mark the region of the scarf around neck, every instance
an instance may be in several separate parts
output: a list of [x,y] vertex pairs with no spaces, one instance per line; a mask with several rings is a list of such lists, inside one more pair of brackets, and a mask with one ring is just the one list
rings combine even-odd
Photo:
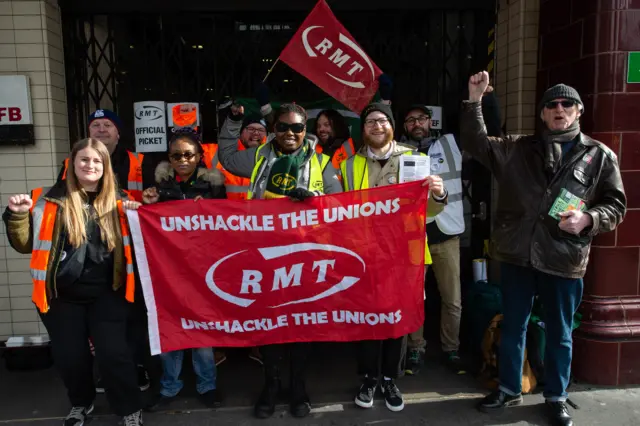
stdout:
[[545,129],[542,133],[542,139],[545,144],[545,170],[551,175],[555,174],[562,162],[562,144],[573,141],[580,133],[580,125],[577,119],[570,127],[560,130],[553,130]]

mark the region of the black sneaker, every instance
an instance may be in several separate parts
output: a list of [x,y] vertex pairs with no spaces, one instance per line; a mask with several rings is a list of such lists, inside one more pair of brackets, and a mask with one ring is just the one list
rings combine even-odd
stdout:
[[170,405],[172,401],[174,401],[176,397],[168,397],[158,393],[151,400],[144,408],[146,412],[153,412],[164,409]]
[[411,349],[407,356],[407,364],[405,369],[405,373],[409,375],[417,375],[422,367],[424,363],[423,357],[423,353],[418,349]]
[[555,401],[557,402],[546,401],[546,405],[549,415],[550,420],[554,426],[573,426],[573,421],[566,404],[564,401]]
[[500,390],[498,390],[483,398],[477,406],[478,410],[485,413],[501,412],[507,407],[517,406],[522,404],[523,400],[522,395],[511,396]]
[[266,382],[257,402],[254,408],[254,414],[257,418],[264,419],[271,417],[275,411],[275,406],[277,402],[281,387],[279,379],[271,379]]
[[377,380],[365,377],[362,384],[359,389],[358,393],[355,398],[355,404],[362,408],[369,408],[373,407],[375,391],[377,387]]
[[398,412],[404,410],[404,402],[403,397],[401,393],[395,383],[394,379],[384,379],[382,382],[381,389],[384,396],[386,405],[388,409],[394,412]]
[[138,381],[139,387],[141,392],[143,392],[149,389],[150,387],[150,381],[149,376],[146,369],[145,370],[144,366],[139,365],[138,367],[137,365]]
[[104,394],[105,392],[105,390],[103,382],[101,378],[98,378],[96,382],[96,386],[95,391],[96,389],[96,393]]
[[123,417],[123,426],[142,426],[143,424],[142,417],[142,413],[143,412],[139,411],[137,412]]
[[83,426],[85,423],[85,421],[94,409],[94,405],[92,404],[88,407],[73,407],[68,415],[63,422],[63,426]]
[[199,398],[204,405],[208,408],[219,408],[222,404],[222,400],[220,392],[214,389],[199,395]]
[[310,400],[306,391],[305,384],[303,380],[295,380],[291,385],[291,389],[290,410],[291,414],[295,417],[300,418],[306,417],[310,413],[311,409],[310,404]]
[[451,351],[445,353],[445,362],[448,368],[456,374],[461,375],[466,374],[466,370],[461,359],[458,355],[457,351]]

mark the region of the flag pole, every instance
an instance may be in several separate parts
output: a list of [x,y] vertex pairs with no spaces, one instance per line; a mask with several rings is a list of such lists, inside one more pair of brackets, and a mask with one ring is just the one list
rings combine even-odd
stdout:
[[280,58],[279,56],[268,71],[266,75],[262,81],[264,83],[273,70],[277,63],[279,62]]

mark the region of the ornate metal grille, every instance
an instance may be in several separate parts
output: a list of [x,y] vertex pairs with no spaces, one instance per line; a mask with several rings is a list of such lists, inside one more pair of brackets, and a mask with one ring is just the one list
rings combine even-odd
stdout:
[[[216,139],[216,102],[226,96],[252,96],[256,80],[262,79],[305,17],[305,13],[297,11],[158,14],[124,14],[84,16],[73,15],[73,10],[63,9],[69,108],[72,140],[86,135],[86,116],[97,107],[111,108],[119,113],[124,123],[124,133],[131,132],[133,124],[133,102],[142,100],[195,101],[202,105],[204,139]],[[494,14],[483,10],[433,10],[419,11],[389,10],[361,11],[336,11],[337,17],[376,62],[394,80],[394,108],[400,114],[410,103],[423,102],[444,107],[444,124],[449,130],[456,131],[459,103],[465,95],[468,74],[487,66],[487,30],[493,26]],[[275,97],[284,100],[306,101],[327,97],[322,91],[283,64],[277,64],[267,82]],[[381,15],[387,19],[383,26],[379,23]],[[133,138],[122,138],[126,145]]]

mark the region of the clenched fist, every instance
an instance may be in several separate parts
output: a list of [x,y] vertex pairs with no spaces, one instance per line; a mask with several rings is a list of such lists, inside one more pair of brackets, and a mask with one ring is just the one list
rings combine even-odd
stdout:
[[29,194],[19,194],[13,196],[9,198],[9,202],[8,206],[9,210],[15,213],[24,213],[29,211],[33,205],[33,202]]
[[470,77],[468,85],[469,95],[469,101],[474,102],[480,102],[484,94],[487,90],[489,86],[489,76],[488,72],[484,71],[479,73],[475,74]]
[[145,204],[153,204],[159,201],[160,196],[156,188],[152,187],[145,190],[144,189],[142,196],[144,205]]

